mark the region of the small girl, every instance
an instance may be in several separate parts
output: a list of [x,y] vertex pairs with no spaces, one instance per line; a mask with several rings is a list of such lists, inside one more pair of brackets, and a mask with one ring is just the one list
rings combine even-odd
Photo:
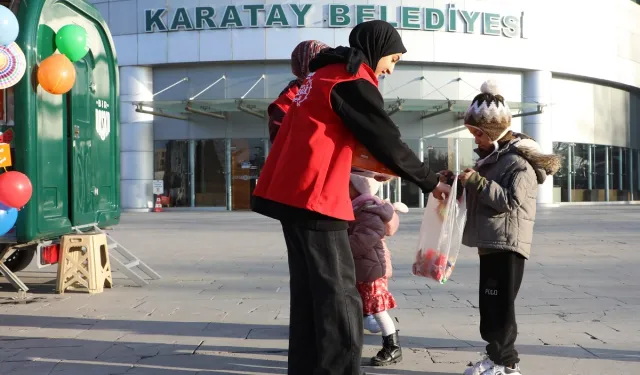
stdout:
[[[400,362],[402,358],[402,353],[396,328],[388,310],[396,307],[396,302],[388,289],[388,280],[392,274],[392,267],[390,253],[385,242],[385,237],[395,234],[399,225],[399,219],[396,211],[408,212],[406,205],[399,203],[392,204],[375,196],[382,183],[372,178],[351,174],[349,187],[355,218],[349,225],[349,240],[354,259],[356,270],[356,286],[362,298],[366,328],[375,333],[382,331],[383,347],[371,361],[371,366],[385,366]],[[372,324],[372,316],[377,324]]]

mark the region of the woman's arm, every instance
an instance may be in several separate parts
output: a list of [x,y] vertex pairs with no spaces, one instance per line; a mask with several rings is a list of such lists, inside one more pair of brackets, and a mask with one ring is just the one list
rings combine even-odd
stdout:
[[423,192],[428,193],[434,190],[439,181],[437,175],[427,167],[401,139],[401,133],[384,109],[384,101],[377,87],[365,80],[360,79],[339,83],[333,89],[331,95],[331,101],[334,112],[342,119],[346,127],[352,132],[355,137],[376,159],[396,173],[402,178],[412,182],[421,188]]

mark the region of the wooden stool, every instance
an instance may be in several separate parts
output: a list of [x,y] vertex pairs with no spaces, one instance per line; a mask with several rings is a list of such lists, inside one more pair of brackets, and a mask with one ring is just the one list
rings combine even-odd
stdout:
[[79,284],[87,288],[90,294],[103,292],[104,287],[111,288],[113,284],[112,280],[107,241],[105,234],[101,233],[95,234],[82,234],[66,235],[62,237],[60,248],[60,255],[57,278],[57,293],[63,294],[67,288],[75,284]]

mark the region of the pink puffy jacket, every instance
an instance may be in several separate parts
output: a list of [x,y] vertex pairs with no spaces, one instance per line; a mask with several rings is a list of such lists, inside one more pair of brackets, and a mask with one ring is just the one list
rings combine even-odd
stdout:
[[348,231],[350,244],[355,263],[356,273],[356,281],[361,282],[372,282],[380,278],[392,276],[392,268],[390,252],[385,242],[385,236],[391,236],[397,232],[399,224],[399,218],[392,205],[376,196],[368,195],[361,195],[352,201],[355,216],[355,220],[350,222]]

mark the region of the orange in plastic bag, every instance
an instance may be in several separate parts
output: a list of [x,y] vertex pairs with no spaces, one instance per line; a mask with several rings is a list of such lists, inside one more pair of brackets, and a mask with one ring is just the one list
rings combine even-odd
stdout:
[[444,284],[451,276],[460,250],[464,228],[466,221],[466,195],[462,194],[460,199],[456,199],[457,187],[455,180],[448,199],[442,203],[430,195],[425,209],[421,226],[415,261],[412,268],[412,275],[429,278]]

